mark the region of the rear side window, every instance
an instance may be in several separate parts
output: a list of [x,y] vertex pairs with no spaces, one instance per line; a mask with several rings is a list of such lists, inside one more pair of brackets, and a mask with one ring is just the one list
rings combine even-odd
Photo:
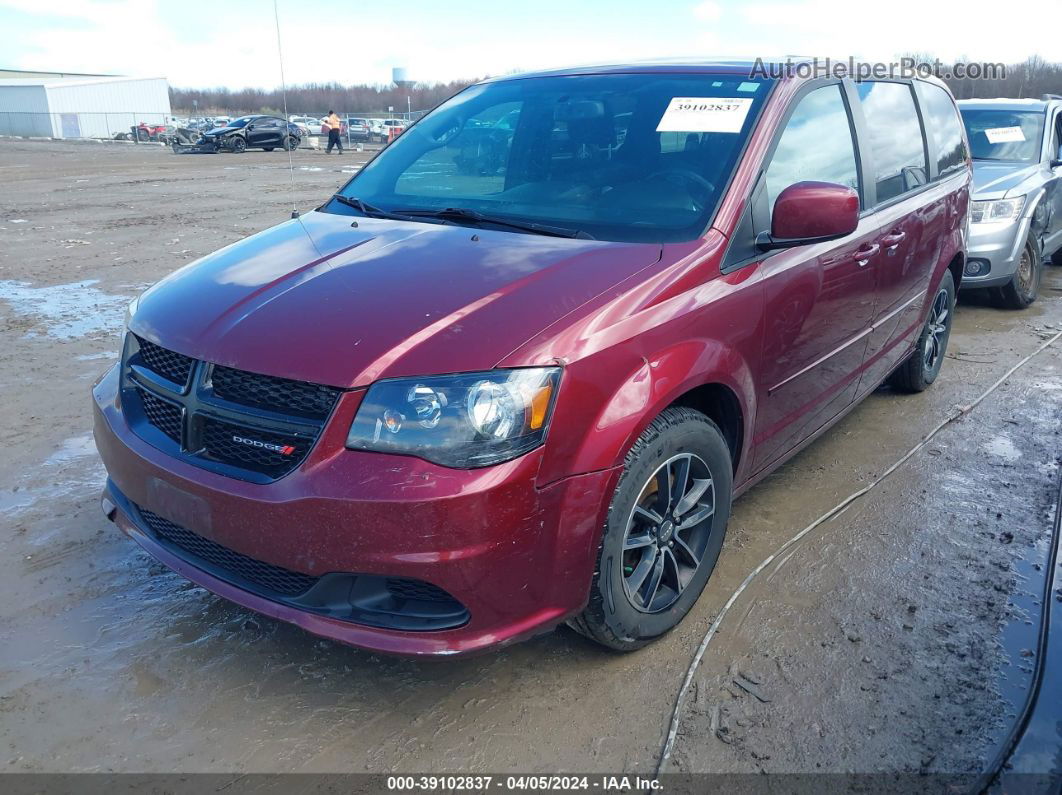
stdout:
[[873,163],[877,202],[881,204],[927,183],[927,166],[921,126],[910,85],[888,82],[862,82],[857,87],[868,130],[870,155]]
[[945,90],[936,85],[919,81],[916,90],[921,98],[927,131],[932,136],[937,154],[937,170],[940,177],[963,168],[966,160],[967,152],[962,132],[962,123],[957,110],[951,98]]
[[814,90],[802,98],[787,122],[766,172],[766,188],[771,211],[778,195],[792,184],[803,181],[819,181],[839,184],[859,190],[858,173],[850,119],[838,85],[832,85]]

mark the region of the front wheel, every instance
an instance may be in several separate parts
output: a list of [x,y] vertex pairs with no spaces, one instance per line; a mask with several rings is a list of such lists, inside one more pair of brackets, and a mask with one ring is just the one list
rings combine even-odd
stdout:
[[999,289],[999,302],[1003,307],[1013,309],[1024,309],[1035,301],[1038,293],[1042,276],[1042,263],[1038,248],[1030,238],[1026,243],[1021,253],[1016,271],[1011,281]]
[[726,531],[731,504],[733,471],[730,451],[718,427],[706,416],[690,408],[673,407],[660,414],[640,437],[626,457],[624,472],[613,495],[599,549],[587,607],[569,623],[575,630],[609,648],[621,651],[631,651],[642,647],[674,628],[694,606],[716,564]]
[[237,153],[243,153],[247,147],[246,141],[241,136],[235,136],[229,145],[232,152]]
[[899,391],[914,393],[924,391],[934,382],[940,371],[949,341],[955,302],[955,289],[953,276],[950,271],[945,271],[934,297],[922,331],[913,353],[889,377],[889,384]]
[[299,139],[294,136],[290,136],[284,139],[283,148],[288,151],[296,150],[299,145]]

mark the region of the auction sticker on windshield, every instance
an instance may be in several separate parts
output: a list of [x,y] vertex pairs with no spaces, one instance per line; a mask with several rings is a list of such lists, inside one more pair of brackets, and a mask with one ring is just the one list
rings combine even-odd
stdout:
[[995,144],[1011,142],[1023,142],[1026,140],[1021,126],[1012,126],[1009,127],[985,129],[984,132],[990,143]]
[[656,129],[659,132],[705,132],[736,133],[740,132],[753,101],[751,97],[729,98],[710,98],[676,97],[671,100]]

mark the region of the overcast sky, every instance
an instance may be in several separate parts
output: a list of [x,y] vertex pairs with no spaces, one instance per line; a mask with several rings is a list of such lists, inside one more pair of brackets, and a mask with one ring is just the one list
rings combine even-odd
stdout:
[[[406,66],[412,78],[427,82],[474,77],[547,66],[668,56],[707,55],[849,54],[872,60],[890,60],[901,52],[931,52],[945,59],[1016,62],[1036,53],[1050,60],[1062,60],[1059,0],[1030,0],[1020,3],[966,1],[896,0],[881,4],[834,0],[799,0],[770,2],[726,0],[435,0],[278,0],[287,82],[389,83],[392,66]],[[280,84],[272,0],[0,0],[0,68],[164,76],[179,87],[271,87]]]

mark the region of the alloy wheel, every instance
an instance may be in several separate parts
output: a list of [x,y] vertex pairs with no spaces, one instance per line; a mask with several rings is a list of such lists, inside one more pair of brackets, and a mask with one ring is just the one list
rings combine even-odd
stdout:
[[928,321],[928,334],[925,341],[923,353],[924,366],[927,371],[933,371],[943,353],[950,323],[950,305],[949,294],[947,290],[941,289],[934,300]]
[[716,495],[711,473],[706,463],[698,455],[683,453],[668,459],[647,480],[628,519],[623,541],[623,581],[625,593],[633,606],[642,612],[655,613],[665,610],[675,603],[697,572],[712,531]]

